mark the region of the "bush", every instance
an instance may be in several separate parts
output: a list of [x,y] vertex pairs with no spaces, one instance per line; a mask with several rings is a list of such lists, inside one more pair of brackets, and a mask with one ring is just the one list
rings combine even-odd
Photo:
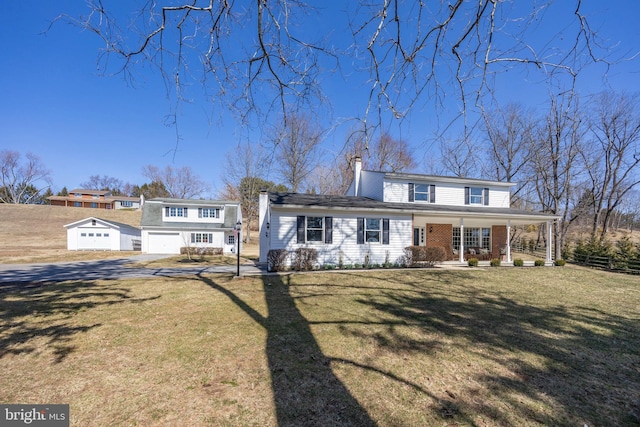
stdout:
[[478,258],[471,258],[469,259],[468,260],[468,266],[471,267],[477,267],[478,265]]
[[521,259],[514,259],[513,261],[513,265],[516,267],[523,267],[524,265],[524,261]]
[[499,258],[494,258],[490,260],[490,266],[495,267],[499,267],[501,264],[501,262]]
[[554,261],[554,265],[556,266],[560,266],[561,267],[566,265],[566,261],[563,259],[557,259]]
[[317,250],[313,248],[299,248],[294,251],[294,257],[292,265],[295,270],[312,270],[316,262],[318,257]]
[[404,248],[406,262],[408,266],[413,267],[424,265],[431,267],[438,263],[446,260],[446,252],[444,247],[436,246],[438,247],[412,246]]
[[267,260],[268,266],[267,264],[268,271],[281,271],[285,270],[286,266],[286,260],[288,255],[288,251],[284,249],[273,249],[268,252],[267,256]]
[[545,266],[545,261],[540,259],[537,259],[534,261],[534,265],[537,266]]
[[222,255],[223,252],[222,248],[206,247],[181,247],[179,252],[183,255],[198,255],[202,256],[207,255]]

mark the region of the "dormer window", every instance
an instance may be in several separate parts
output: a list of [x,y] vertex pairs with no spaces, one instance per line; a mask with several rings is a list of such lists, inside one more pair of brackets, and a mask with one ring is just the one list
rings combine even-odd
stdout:
[[482,205],[489,206],[489,189],[480,187],[465,187],[465,205]]
[[429,184],[409,183],[409,202],[414,202],[435,203],[435,185]]

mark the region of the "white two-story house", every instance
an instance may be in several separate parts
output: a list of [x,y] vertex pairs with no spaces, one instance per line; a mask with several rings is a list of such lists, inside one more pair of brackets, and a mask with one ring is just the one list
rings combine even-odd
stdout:
[[[286,249],[292,252],[299,247],[312,247],[317,249],[320,263],[363,263],[365,257],[372,263],[396,262],[403,256],[405,247],[414,245],[443,247],[449,259],[463,263],[470,256],[486,259],[501,257],[507,262],[511,261],[510,235],[512,226],[518,225],[547,223],[547,241],[551,242],[551,224],[558,216],[510,208],[510,190],[514,183],[484,180],[402,173],[393,173],[362,170],[360,160],[356,159],[353,181],[345,196],[334,196],[285,193],[262,193],[260,197],[260,262],[266,262],[269,249]],[[547,244],[546,262],[552,262],[551,245]]]
[[164,198],[156,198],[145,201],[141,222],[142,253],[179,254],[183,248],[208,248],[209,252],[228,254],[235,251],[237,241],[236,224],[242,221],[240,202],[207,200],[199,200]]

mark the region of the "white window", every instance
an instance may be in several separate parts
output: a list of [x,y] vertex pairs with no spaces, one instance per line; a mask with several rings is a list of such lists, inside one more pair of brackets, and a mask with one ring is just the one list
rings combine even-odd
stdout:
[[323,243],[323,217],[316,217],[308,216],[306,224],[306,242],[316,242]]
[[422,201],[427,202],[430,200],[429,196],[430,186],[427,184],[415,184],[414,191],[414,200],[417,201]]
[[365,218],[365,242],[374,242],[376,243],[381,241],[380,237],[381,235],[381,220],[377,218]]
[[134,204],[130,201],[121,201],[121,206],[124,207],[132,207],[133,205]]
[[235,245],[235,236],[233,235],[228,235],[227,244],[231,245]]
[[[484,228],[464,227],[464,248],[481,248],[490,249],[491,245],[491,228]],[[453,229],[452,246],[455,250],[460,248],[460,227],[454,227]]]
[[218,208],[198,208],[198,217],[201,218],[219,218],[220,216],[220,209]]
[[188,215],[188,209],[185,207],[166,207],[165,210],[165,216],[168,217],[187,217]]
[[475,187],[471,187],[470,190],[470,204],[483,204],[483,188]]
[[212,233],[191,233],[191,243],[212,243],[213,241],[212,237]]

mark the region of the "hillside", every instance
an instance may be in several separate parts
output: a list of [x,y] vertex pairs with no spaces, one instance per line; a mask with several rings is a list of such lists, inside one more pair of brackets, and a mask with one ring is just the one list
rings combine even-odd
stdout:
[[66,231],[64,225],[92,216],[103,219],[115,221],[139,227],[141,218],[141,211],[134,211],[76,208],[41,205],[24,205],[0,204],[0,262],[6,263],[17,262],[23,258],[31,258],[35,263],[41,258],[58,257],[60,261],[69,259],[69,253],[66,249]]

